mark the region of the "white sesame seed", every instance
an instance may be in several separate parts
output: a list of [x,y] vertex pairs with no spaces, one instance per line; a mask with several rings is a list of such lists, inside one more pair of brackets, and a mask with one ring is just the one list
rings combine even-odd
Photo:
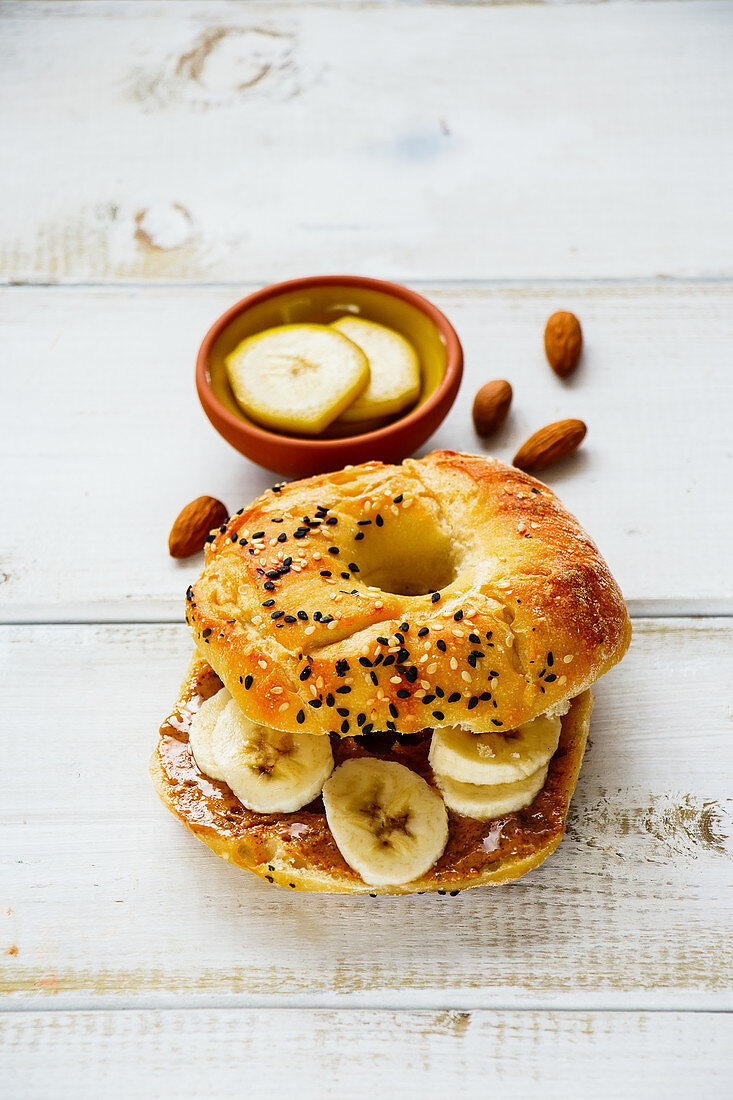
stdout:
[[310,683],[309,688],[309,689],[311,696],[315,698],[317,696],[318,692],[315,685]]
[[562,684],[566,683],[567,679],[568,678],[564,675],[560,676],[558,680],[558,684]]
[[393,684],[397,684],[401,683],[401,677],[397,676],[393,676],[395,677],[390,677],[390,678],[389,682]]
[[267,668],[267,662],[263,660],[259,660],[258,663],[258,667],[265,669]]
[[314,633],[316,628],[312,625],[309,626],[304,629],[304,633],[306,635],[310,635]]
[[313,560],[317,561],[321,561],[322,556],[320,552],[317,552],[313,554]]
[[471,677],[469,673],[465,670],[463,670],[461,674],[463,680],[467,682],[471,682]]
[[385,606],[384,605],[383,601],[380,600],[375,602],[375,609],[381,609]]
[[434,662],[427,666],[426,671],[429,675],[433,675],[437,670],[437,664],[438,663]]
[[276,686],[271,689],[272,694],[282,694],[283,688],[278,686]]
[[326,625],[329,630],[335,629],[338,625],[338,621],[334,619]]
[[566,664],[573,662],[574,656],[569,654],[564,656],[563,661]]
[[289,709],[289,704],[286,702],[285,702],[281,704],[279,708],[279,712],[282,712]]
[[450,661],[450,668],[455,671],[458,667],[458,663],[455,657],[452,657]]
[[490,682],[490,687],[495,691],[498,685],[498,678],[494,677],[495,678],[492,678]]

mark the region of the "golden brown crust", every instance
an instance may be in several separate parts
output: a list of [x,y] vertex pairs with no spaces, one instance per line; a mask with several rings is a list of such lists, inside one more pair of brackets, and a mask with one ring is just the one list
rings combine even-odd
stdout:
[[[275,884],[295,889],[348,894],[382,893],[403,894],[428,891],[453,892],[477,885],[500,883],[516,879],[544,861],[558,845],[564,832],[567,810],[576,782],[585,746],[592,703],[590,691],[575,699],[563,721],[559,747],[551,762],[545,786],[529,808],[493,821],[475,821],[450,813],[450,834],[447,849],[428,874],[410,884],[380,888],[369,886],[346,864],[331,836],[320,801],[293,814],[261,815],[245,810],[227,787],[200,774],[188,745],[188,724],[199,703],[219,689],[221,682],[203,660],[196,658],[190,666],[176,709],[161,728],[159,742],[150,764],[154,783],[163,802],[200,839],[220,857]],[[399,740],[375,754],[405,763],[432,780],[427,759],[427,745],[406,746]],[[334,742],[337,750],[349,754],[374,754],[348,739]]]
[[250,719],[276,728],[348,736],[373,729],[409,734],[426,727],[459,724],[473,729],[512,728],[583,692],[625,654],[631,629],[621,593],[593,543],[548,488],[516,468],[479,456],[440,451],[395,467],[375,462],[277,487],[232,518],[210,545],[203,574],[187,593],[187,618],[199,649]]

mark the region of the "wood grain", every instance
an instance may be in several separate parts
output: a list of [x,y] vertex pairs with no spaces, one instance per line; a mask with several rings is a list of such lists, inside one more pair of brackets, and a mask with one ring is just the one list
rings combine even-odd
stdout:
[[145,3],[105,2],[5,3],[1,3],[0,96],[14,107],[0,114],[1,147],[14,150],[0,177],[0,275],[10,281],[188,280],[271,280],[314,271],[348,270],[412,280],[731,275],[733,164],[729,136],[733,128],[733,25],[726,2],[578,5],[402,4]]
[[275,1007],[282,1005],[430,1008],[713,1008],[729,1004],[733,958],[729,933],[733,826],[728,779],[732,762],[729,709],[717,686],[732,679],[733,623],[723,620],[637,621],[630,655],[599,684],[589,747],[574,800],[567,837],[551,860],[515,885],[448,896],[364,899],[297,894],[270,886],[218,860],[159,805],[145,769],[157,726],[174,698],[190,647],[184,628],[170,626],[58,626],[1,628],[0,672],[7,784],[0,821],[1,875],[6,885],[0,919],[0,990],[8,1007],[181,1006]]
[[[206,327],[247,288],[9,289],[0,292],[0,313],[6,369],[0,376],[0,439],[10,475],[0,480],[0,617],[5,620],[180,620],[184,590],[201,568],[201,558],[173,563],[166,550],[170,525],[183,504],[203,493],[217,496],[234,512],[277,478],[239,456],[215,434],[199,407],[193,385],[193,356]],[[482,451],[510,461],[521,441],[542,424],[568,416],[581,417],[589,426],[581,451],[543,475],[598,542],[635,613],[727,613],[733,611],[729,552],[731,517],[725,486],[733,482],[733,454],[730,443],[733,396],[730,349],[733,344],[733,286],[691,283],[674,286],[584,286],[560,284],[507,287],[420,287],[451,317],[465,345],[465,379],[452,412],[424,450],[439,447]],[[571,381],[560,382],[546,364],[542,343],[544,320],[558,305],[574,310],[583,322],[587,349]],[[509,379],[515,390],[509,418],[498,435],[484,442],[472,431],[471,404],[479,385],[496,376]]]
[[441,1011],[437,1012],[256,1010],[16,1013],[0,1015],[0,1049],[9,1066],[8,1099],[46,1100],[51,1079],[56,1100],[104,1096],[108,1099],[192,1097],[242,1093],[267,1100],[295,1094],[303,1100],[342,1096],[360,1100],[401,1095],[440,1100],[459,1084],[461,1098],[483,1098],[496,1094],[507,1100],[522,1100],[539,1092],[549,1100],[581,1095],[600,1100],[723,1095],[729,1082],[730,1017],[719,1014]]

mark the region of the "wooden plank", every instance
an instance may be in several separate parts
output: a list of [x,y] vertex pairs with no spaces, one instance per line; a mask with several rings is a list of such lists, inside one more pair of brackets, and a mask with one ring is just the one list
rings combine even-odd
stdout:
[[730,925],[733,816],[729,784],[733,753],[728,705],[719,685],[732,682],[733,624],[729,620],[639,621],[628,658],[599,685],[591,737],[565,840],[551,860],[515,885],[446,896],[366,899],[297,894],[272,887],[217,859],[158,804],[146,771],[157,724],[170,707],[190,646],[183,628],[171,626],[71,626],[1,628],[0,679],[6,783],[0,820],[0,875],[5,885],[0,922],[0,988],[7,1008],[205,1005],[209,1007],[343,1006],[429,1008],[719,1008],[730,1004],[732,955]]
[[726,2],[570,5],[401,4],[137,3],[106,2],[1,5],[0,95],[14,106],[0,115],[1,147],[14,150],[0,178],[0,273],[6,280],[268,280],[314,270],[353,270],[409,279],[731,275],[733,82],[733,27]]
[[[209,323],[246,288],[62,289],[16,288],[0,291],[0,322],[6,364],[0,383],[0,451],[10,475],[0,480],[0,508],[5,519],[0,536],[0,615],[6,620],[180,620],[184,589],[200,568],[200,559],[174,564],[167,555],[167,531],[180,506],[201,493],[216,494],[234,511],[276,479],[229,449],[204,418],[193,388],[193,358]],[[502,287],[422,287],[452,318],[465,344],[466,373],[456,406],[427,446],[492,451],[509,462],[521,441],[541,424],[565,416],[581,416],[590,432],[581,452],[544,476],[595,537],[636,613],[733,612],[729,559],[731,515],[721,499],[722,487],[733,481],[730,429],[733,407],[730,349],[733,344],[733,286],[689,283],[682,285],[585,286],[561,284]],[[576,310],[587,334],[585,360],[572,381],[562,384],[547,367],[542,346],[543,320],[558,306]],[[498,436],[484,444],[473,432],[470,409],[477,386],[496,376],[511,380],[516,393],[510,418]]]
[[261,1098],[345,1096],[368,1100],[376,1094],[440,1100],[459,1083],[460,1097],[484,1099],[494,1089],[506,1100],[522,1100],[538,1091],[550,1100],[582,1095],[599,1100],[724,1095],[730,1076],[731,1017],[721,1014],[643,1013],[435,1012],[258,1010],[5,1013],[0,1018],[0,1046],[7,1064],[7,1099],[46,1100],[50,1091],[57,1100],[104,1095],[108,1100],[175,1096],[181,1098],[241,1093]]

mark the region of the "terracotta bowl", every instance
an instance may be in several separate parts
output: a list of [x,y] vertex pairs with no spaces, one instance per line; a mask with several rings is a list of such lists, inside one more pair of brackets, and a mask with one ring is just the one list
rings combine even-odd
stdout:
[[[420,447],[442,422],[455,400],[462,377],[463,354],[457,334],[443,313],[426,299],[401,285],[359,276],[315,276],[270,285],[246,297],[222,314],[207,332],[199,350],[196,367],[196,389],[205,413],[216,429],[233,447],[261,466],[289,477],[303,477],[374,459],[397,463]],[[378,321],[402,333],[416,347],[421,363],[424,383],[417,404],[393,421],[375,424],[357,434],[314,438],[276,433],[249,420],[237,404],[228,383],[223,360],[245,337],[279,324],[306,322],[326,323],[347,314]]]

